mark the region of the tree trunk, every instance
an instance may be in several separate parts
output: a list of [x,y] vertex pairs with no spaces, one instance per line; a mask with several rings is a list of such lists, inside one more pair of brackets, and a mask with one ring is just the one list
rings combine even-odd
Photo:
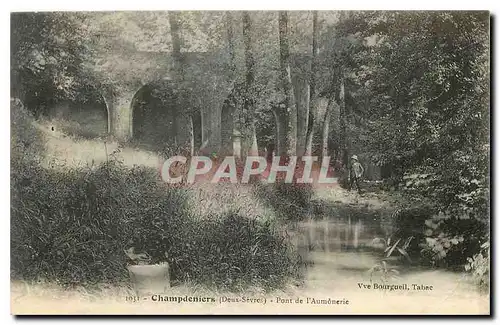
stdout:
[[280,65],[282,86],[283,88],[285,100],[285,108],[286,112],[285,115],[287,119],[286,142],[286,151],[289,156],[295,156],[297,149],[297,110],[293,92],[293,88],[291,78],[289,45],[288,38],[288,16],[286,11],[281,11],[279,14],[279,32],[280,54]]
[[[239,116],[239,112],[236,112],[237,107],[236,106],[237,101],[232,98],[230,94],[223,106],[221,113],[221,147],[219,151],[221,153],[225,156],[228,155],[233,155],[241,159],[241,153],[238,148],[236,133],[239,133],[239,123],[235,119],[235,115]],[[229,77],[232,83],[233,95],[236,88],[236,78],[237,80],[234,38],[234,26],[232,13],[229,11],[225,12],[227,36],[227,42],[229,53]]]
[[315,116],[317,115],[317,106],[315,102],[316,98],[316,76],[318,48],[317,42],[318,36],[318,12],[314,10],[313,15],[313,30],[312,51],[311,72],[308,89],[309,95],[307,98],[308,114],[309,114],[308,123],[308,127],[306,135],[305,155],[309,157],[312,153],[312,146],[314,135]]
[[322,143],[321,158],[321,162],[323,158],[324,157],[328,156],[328,143],[329,133],[330,119],[333,108],[333,107],[336,103],[334,99],[331,98],[335,96],[331,96],[327,105],[323,123],[322,132]]
[[234,80],[236,76],[235,74],[236,68],[235,52],[234,39],[234,33],[233,20],[232,15],[230,11],[226,11],[225,15],[226,19],[227,37],[228,46],[230,59],[229,66],[231,75],[231,79]]
[[308,80],[309,76],[306,78],[292,78],[294,93],[296,100],[297,114],[297,156],[301,157],[305,154],[306,148],[306,141],[308,129],[309,117],[309,95],[310,97],[309,89],[310,85]]
[[193,156],[194,154],[195,143],[194,128],[194,124],[193,117],[191,116],[188,121],[188,127],[189,145],[189,152],[190,156]]
[[250,15],[247,11],[243,11],[243,33],[245,49],[246,85],[244,103],[244,107],[245,117],[248,122],[248,128],[245,133],[245,140],[244,138],[245,146],[244,153],[253,156],[258,155],[258,149],[255,123],[255,93],[254,88],[255,70],[255,64],[253,54],[251,32],[252,27]]
[[349,163],[349,149],[347,143],[347,118],[345,100],[345,84],[343,72],[341,72],[340,82],[339,99],[340,111],[339,109],[340,115],[339,113],[340,121],[340,150],[342,154],[342,162],[345,167],[348,167]]
[[276,142],[275,140],[276,155],[282,156],[287,154],[287,145],[286,147],[287,139],[287,134],[286,132],[288,123],[287,122],[286,110],[281,107],[273,107],[272,111],[275,119],[276,131]]
[[[186,117],[190,120],[190,117],[187,117],[189,113],[186,104],[186,98],[184,80],[184,61],[181,50],[180,30],[178,12],[170,11],[168,15],[170,27],[170,32],[172,40],[172,53],[174,64],[174,77],[180,89],[179,95],[177,99],[177,104],[180,109],[178,111],[185,116],[176,116],[176,127],[181,130],[190,125],[186,125],[181,121],[186,121]],[[188,139],[183,143],[178,144],[190,152],[194,152],[194,143],[193,139]]]
[[170,11],[172,12],[169,12],[169,16],[170,32],[172,40],[172,46],[173,50],[172,51],[174,59],[174,64],[177,64],[176,69],[180,69],[181,68],[179,64],[181,61],[181,46],[179,30],[178,13],[174,12]]

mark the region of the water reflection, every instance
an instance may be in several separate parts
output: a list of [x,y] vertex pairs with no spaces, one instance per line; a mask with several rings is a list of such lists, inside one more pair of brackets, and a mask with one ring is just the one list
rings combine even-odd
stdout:
[[[346,215],[316,220],[312,219],[295,225],[292,237],[302,259],[306,274],[304,290],[334,291],[338,292],[358,290],[358,283],[378,283],[403,284],[422,283],[432,285],[436,288],[430,295],[441,293],[465,295],[478,294],[475,287],[463,272],[454,272],[426,269],[420,266],[406,263],[396,255],[386,259],[383,248],[372,243],[374,238],[386,238],[390,231],[390,226],[381,214],[368,215],[363,213],[357,214],[351,213]],[[379,273],[374,273],[370,270],[382,260],[386,260],[387,268],[391,270],[397,270],[396,276],[382,279]]]
[[376,214],[369,216],[362,214],[348,214],[347,216],[339,217],[332,219],[325,218],[321,220],[311,220],[297,224],[295,230],[295,243],[301,251],[316,252],[361,252],[372,251],[377,248],[372,243],[374,238],[380,237],[385,238],[388,231],[382,227],[380,220],[381,218]]

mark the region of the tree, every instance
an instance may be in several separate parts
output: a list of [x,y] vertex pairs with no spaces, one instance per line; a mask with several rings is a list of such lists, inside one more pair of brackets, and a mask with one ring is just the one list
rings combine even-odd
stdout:
[[305,155],[311,155],[312,151],[313,141],[315,125],[315,117],[317,114],[317,107],[315,102],[316,98],[316,81],[317,59],[319,47],[318,46],[318,35],[319,31],[318,24],[318,12],[314,10],[313,15],[313,29],[312,50],[311,69],[309,83],[307,103],[309,117],[308,118],[306,138],[306,142]]
[[478,251],[481,242],[487,240],[489,182],[488,178],[489,136],[488,132],[489,110],[488,98],[489,70],[488,56],[489,44],[489,24],[487,12],[430,12],[414,13],[394,12],[370,13],[353,15],[339,24],[338,29],[350,37],[365,41],[364,46],[352,56],[357,64],[349,67],[353,76],[349,89],[356,89],[356,99],[360,104],[350,104],[350,111],[363,122],[364,133],[369,134],[365,148],[369,156],[380,165],[391,165],[393,181],[412,199],[424,200],[434,211],[426,222],[426,235],[425,250],[434,262],[463,263],[465,259],[464,252],[471,254]]
[[255,65],[252,46],[252,39],[251,35],[252,25],[251,19],[249,13],[245,11],[242,13],[243,27],[243,33],[245,49],[245,63],[246,71],[245,86],[246,86],[244,102],[244,113],[247,118],[248,124],[245,139],[246,144],[245,153],[254,156],[258,155],[258,149],[256,132],[255,109],[255,71]]
[[279,137],[285,139],[285,145],[281,148],[279,148],[280,154],[285,153],[290,156],[295,155],[297,150],[297,109],[294,96],[291,78],[290,63],[290,56],[289,41],[288,37],[289,33],[288,28],[288,13],[282,10],[279,14],[279,30],[280,52],[280,73],[284,99],[284,107],[278,110],[277,116],[279,127],[284,134]]
[[88,59],[88,52],[85,42],[87,38],[87,33],[81,22],[83,16],[77,13],[66,13],[60,12],[44,13],[24,12],[26,13],[11,13],[11,96],[21,99],[29,109],[38,113],[44,113],[44,108],[61,99],[74,98],[78,95],[77,90],[92,83],[92,77],[85,68],[84,61]]
[[230,11],[226,11],[225,14],[226,21],[227,39],[227,44],[229,52],[229,57],[230,61],[229,65],[231,73],[232,73],[231,77],[234,79],[235,78],[236,68],[236,59],[234,33],[234,29],[232,15]]
[[[174,65],[174,74],[176,83],[179,85],[177,97],[177,106],[180,107],[180,114],[176,114],[175,118],[177,131],[176,141],[178,146],[182,147],[186,147],[190,155],[194,155],[195,147],[194,124],[193,108],[188,106],[189,105],[188,96],[190,88],[186,80],[185,71],[185,60],[184,56],[181,52],[180,21],[180,12],[170,11],[168,15],[170,27],[170,33],[172,41],[172,54]],[[187,125],[187,139],[184,140],[181,136],[184,132]],[[183,139],[186,143],[182,143]]]
[[[354,72],[358,64],[355,60],[357,53],[363,48],[362,41],[358,38],[350,35],[354,28],[348,24],[352,19],[353,13],[347,13],[343,12],[338,15],[337,24],[328,26],[322,37],[324,49],[323,54],[317,59],[322,61],[321,71],[325,71],[318,77],[328,81],[320,90],[318,95],[328,98],[329,104],[326,108],[321,125],[322,132],[320,141],[321,147],[321,156],[329,156],[340,157],[345,168],[348,163],[348,155],[351,142],[347,132],[351,126],[350,117],[350,108],[345,101],[352,89],[351,84],[356,84],[356,76]],[[352,134],[357,138],[360,134]]]

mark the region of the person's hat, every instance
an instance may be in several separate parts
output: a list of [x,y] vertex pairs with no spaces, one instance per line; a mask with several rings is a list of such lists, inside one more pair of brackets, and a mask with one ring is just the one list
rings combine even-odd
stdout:
[[355,160],[359,160],[358,159],[357,155],[353,155],[351,158],[351,159]]

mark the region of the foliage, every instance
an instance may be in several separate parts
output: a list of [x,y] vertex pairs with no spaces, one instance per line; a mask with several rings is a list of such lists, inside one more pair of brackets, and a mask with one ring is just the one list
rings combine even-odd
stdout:
[[198,279],[204,283],[212,283],[218,286],[229,287],[233,289],[243,289],[249,285],[263,287],[268,289],[283,286],[288,279],[299,277],[299,261],[292,248],[285,237],[268,221],[263,222],[256,219],[247,219],[231,211],[223,215],[212,216],[203,220],[199,223],[192,223],[180,236],[187,238],[179,243],[181,247],[170,256],[174,267],[173,272],[177,275],[179,280]]
[[309,213],[311,206],[312,188],[310,184],[286,183],[282,181],[277,181],[276,183],[270,184],[255,184],[254,191],[259,198],[267,205],[273,209],[279,219],[283,221],[299,221],[304,220]]
[[378,243],[382,243],[384,247],[384,250],[385,258],[390,258],[395,250],[400,253],[402,257],[406,258],[411,263],[411,259],[407,251],[410,244],[413,239],[413,236],[411,236],[402,242],[400,238],[391,244],[391,239],[390,237],[386,240],[382,238],[376,238],[371,242],[374,244]]
[[342,65],[350,72],[350,91],[353,101],[348,102],[352,114],[350,123],[359,125],[358,131],[372,160],[381,166],[390,166],[392,177],[411,202],[429,206],[428,213],[418,220],[418,241],[421,245],[423,257],[429,259],[431,263],[450,266],[463,265],[466,257],[476,254],[488,231],[489,213],[489,130],[489,60],[489,18],[486,12],[356,12],[344,16],[337,26],[337,33],[358,41],[349,50],[351,59]]
[[75,98],[79,95],[78,90],[91,84],[89,75],[85,70],[83,64],[88,52],[84,42],[86,37],[81,15],[76,13],[53,12],[49,13],[22,12],[11,14],[11,89],[12,95],[21,99],[28,108],[38,113],[45,107],[61,99]]
[[14,199],[12,203],[12,251],[12,270],[14,277],[31,278],[43,277],[56,280],[66,284],[78,284],[123,281],[126,277],[125,266],[127,259],[124,250],[132,246],[139,252],[146,252],[151,258],[151,264],[167,261],[171,264],[172,278],[179,281],[189,280],[206,285],[231,288],[257,284],[266,287],[276,287],[284,284],[288,278],[296,276],[294,254],[285,238],[268,225],[233,214],[212,216],[208,219],[199,219],[191,215],[185,201],[187,193],[184,189],[166,189],[156,178],[155,172],[145,168],[136,168],[129,170],[111,161],[93,170],[69,170],[61,172],[34,167],[36,171],[28,182],[19,187],[19,180],[14,178]]
[[382,281],[386,282],[391,279],[397,278],[399,274],[399,272],[396,268],[389,266],[386,260],[383,260],[378,263],[377,263],[368,271],[370,274],[370,281],[372,281],[374,275],[379,275]]
[[[373,151],[380,164],[391,163],[401,175],[410,168],[425,166],[432,171],[436,169],[438,163],[444,164],[451,153],[467,155],[469,150],[480,152],[483,144],[487,143],[488,97],[488,60],[488,21],[485,13],[415,13],[387,12],[367,19],[368,27],[361,32],[363,37],[375,37],[375,41],[356,57],[364,64],[358,67],[359,82],[368,87],[369,106],[364,105],[369,116],[379,116],[371,129],[376,134],[372,139]],[[465,129],[471,132],[459,132]]]
[[[12,98],[10,104],[11,135],[10,139],[11,147],[11,159],[21,166],[28,165],[33,162],[38,162],[40,158],[44,153],[44,140],[42,133],[33,124],[34,119],[33,114],[26,109],[21,101],[16,98]],[[15,170],[16,166],[10,166]]]
[[408,262],[412,262],[410,257],[408,253],[408,248],[410,244],[414,237],[408,237],[403,242],[401,237],[392,243],[390,237],[386,239],[382,238],[376,238],[372,240],[372,245],[382,244],[384,257],[369,270],[370,276],[372,278],[374,274],[379,274],[384,282],[388,281],[389,279],[397,277],[399,275],[399,271],[395,267],[391,267],[388,263],[394,252],[398,252],[402,258],[405,258]]
[[471,273],[473,278],[476,283],[480,288],[485,290],[489,290],[490,280],[490,242],[486,242],[481,245],[481,251],[472,257],[467,258],[468,263],[465,266],[465,270]]

